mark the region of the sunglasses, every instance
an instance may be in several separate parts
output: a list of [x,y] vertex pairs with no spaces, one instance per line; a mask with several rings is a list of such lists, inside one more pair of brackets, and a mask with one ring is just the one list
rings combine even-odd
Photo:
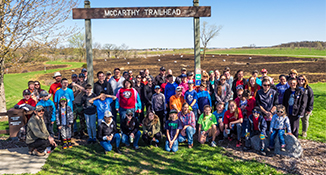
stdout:
[[277,111],[277,113],[284,113],[284,111]]
[[299,77],[298,81],[304,81],[306,79],[300,78]]
[[127,116],[133,116],[133,114],[127,114]]
[[225,79],[219,79],[222,81],[227,80]]
[[34,83],[36,84],[34,85],[40,85],[38,84]]
[[270,84],[266,84],[262,85],[264,86],[267,87],[265,86],[270,86]]
[[39,112],[44,112],[44,110],[39,110],[41,111],[36,111]]
[[260,112],[258,111],[253,111],[254,115],[256,112],[256,114],[260,114]]
[[238,94],[238,96],[242,96],[242,94]]

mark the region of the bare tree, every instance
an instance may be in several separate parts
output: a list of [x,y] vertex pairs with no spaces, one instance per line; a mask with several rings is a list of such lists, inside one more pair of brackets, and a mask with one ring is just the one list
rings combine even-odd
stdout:
[[202,24],[201,31],[201,39],[203,47],[204,47],[203,60],[205,60],[206,53],[206,49],[210,40],[217,36],[222,28],[224,27],[222,26],[217,26],[213,24],[214,25],[208,25],[208,24],[205,20]]
[[5,59],[10,59],[14,53],[18,48],[24,48],[24,44],[30,42],[39,45],[33,48],[41,48],[44,46],[49,47],[56,44],[73,31],[73,29],[66,29],[62,23],[71,17],[71,9],[77,6],[77,0],[0,0],[0,67],[1,65],[0,74],[0,111],[6,111],[6,107],[3,78],[4,79]]
[[94,59],[96,59],[101,56],[101,53],[102,47],[101,43],[97,42],[96,41],[93,45],[93,47]]
[[112,53],[111,52],[115,50],[116,46],[117,45],[111,44],[105,44],[103,47],[103,51],[104,49],[107,54],[109,59],[110,57],[111,59],[111,55]]
[[75,52],[78,56],[78,58],[82,60],[85,59],[86,52],[85,47],[85,34],[81,33],[75,33],[75,34],[71,36],[68,40],[69,44],[70,47],[74,48]]

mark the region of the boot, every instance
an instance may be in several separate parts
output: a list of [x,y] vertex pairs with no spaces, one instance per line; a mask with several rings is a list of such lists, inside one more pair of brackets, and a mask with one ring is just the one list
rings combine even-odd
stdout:
[[38,152],[35,148],[33,151],[33,155],[41,156],[45,156],[47,154],[43,152],[42,153]]
[[69,139],[68,140],[68,147],[71,148],[72,148],[71,138]]
[[68,145],[67,147],[67,139],[64,139],[63,141],[63,145],[62,149],[67,149]]
[[121,150],[120,152],[119,148],[115,148],[115,152],[121,154]]

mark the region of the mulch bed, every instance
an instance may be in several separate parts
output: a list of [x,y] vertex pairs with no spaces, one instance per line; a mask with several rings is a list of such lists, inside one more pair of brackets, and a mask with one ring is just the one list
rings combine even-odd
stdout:
[[[304,140],[300,139],[300,142],[304,150],[304,154],[302,158],[293,158],[285,156],[276,155],[268,152],[266,156],[261,155],[256,151],[252,150],[245,152],[240,148],[235,148],[235,141],[230,142],[226,141],[221,141],[217,144],[223,148],[227,151],[223,154],[229,157],[232,157],[237,160],[248,161],[252,161],[253,160],[270,165],[279,171],[283,173],[310,175],[319,174],[326,174],[326,144],[318,142],[308,140]],[[14,141],[9,139],[8,136],[2,136],[0,139],[0,149],[17,148],[24,147],[28,146],[24,142],[20,141]],[[75,146],[80,145],[86,145],[86,139],[73,139],[72,141]],[[60,142],[57,140],[58,144]]]

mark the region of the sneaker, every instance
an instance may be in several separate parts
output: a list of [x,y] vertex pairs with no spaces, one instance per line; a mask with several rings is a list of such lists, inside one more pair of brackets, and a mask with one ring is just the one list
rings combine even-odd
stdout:
[[282,145],[281,147],[281,151],[285,152],[286,150],[285,149],[285,145]]
[[236,146],[237,148],[241,147],[241,142],[239,141],[237,141]]
[[260,153],[261,155],[266,156],[266,152],[263,150],[261,150]]
[[193,147],[193,144],[189,144],[188,147],[190,149],[194,148]]
[[42,153],[38,152],[35,148],[33,151],[33,155],[41,156],[45,156],[47,154],[43,152]]
[[303,131],[302,133],[302,137],[305,138],[307,137],[307,133]]
[[93,138],[92,141],[93,144],[96,144],[97,143],[97,139],[95,138]]
[[232,137],[228,137],[228,140],[231,141],[233,140]]
[[127,144],[124,146],[129,147],[130,147],[130,144]]
[[137,150],[139,149],[139,146],[135,146],[134,149]]
[[62,149],[67,149],[67,147],[68,147],[66,143],[64,143]]
[[216,145],[215,141],[212,141],[210,145],[212,147],[216,147]]
[[68,148],[72,148],[73,147],[71,142],[68,142]]
[[29,148],[28,154],[29,153],[31,155],[33,155],[33,152],[35,148]]
[[251,149],[245,146],[244,148],[243,146],[243,151],[247,151]]
[[116,147],[115,152],[121,154],[121,151],[117,148]]
[[89,144],[93,143],[93,139],[91,138],[90,137],[87,141],[87,144]]

